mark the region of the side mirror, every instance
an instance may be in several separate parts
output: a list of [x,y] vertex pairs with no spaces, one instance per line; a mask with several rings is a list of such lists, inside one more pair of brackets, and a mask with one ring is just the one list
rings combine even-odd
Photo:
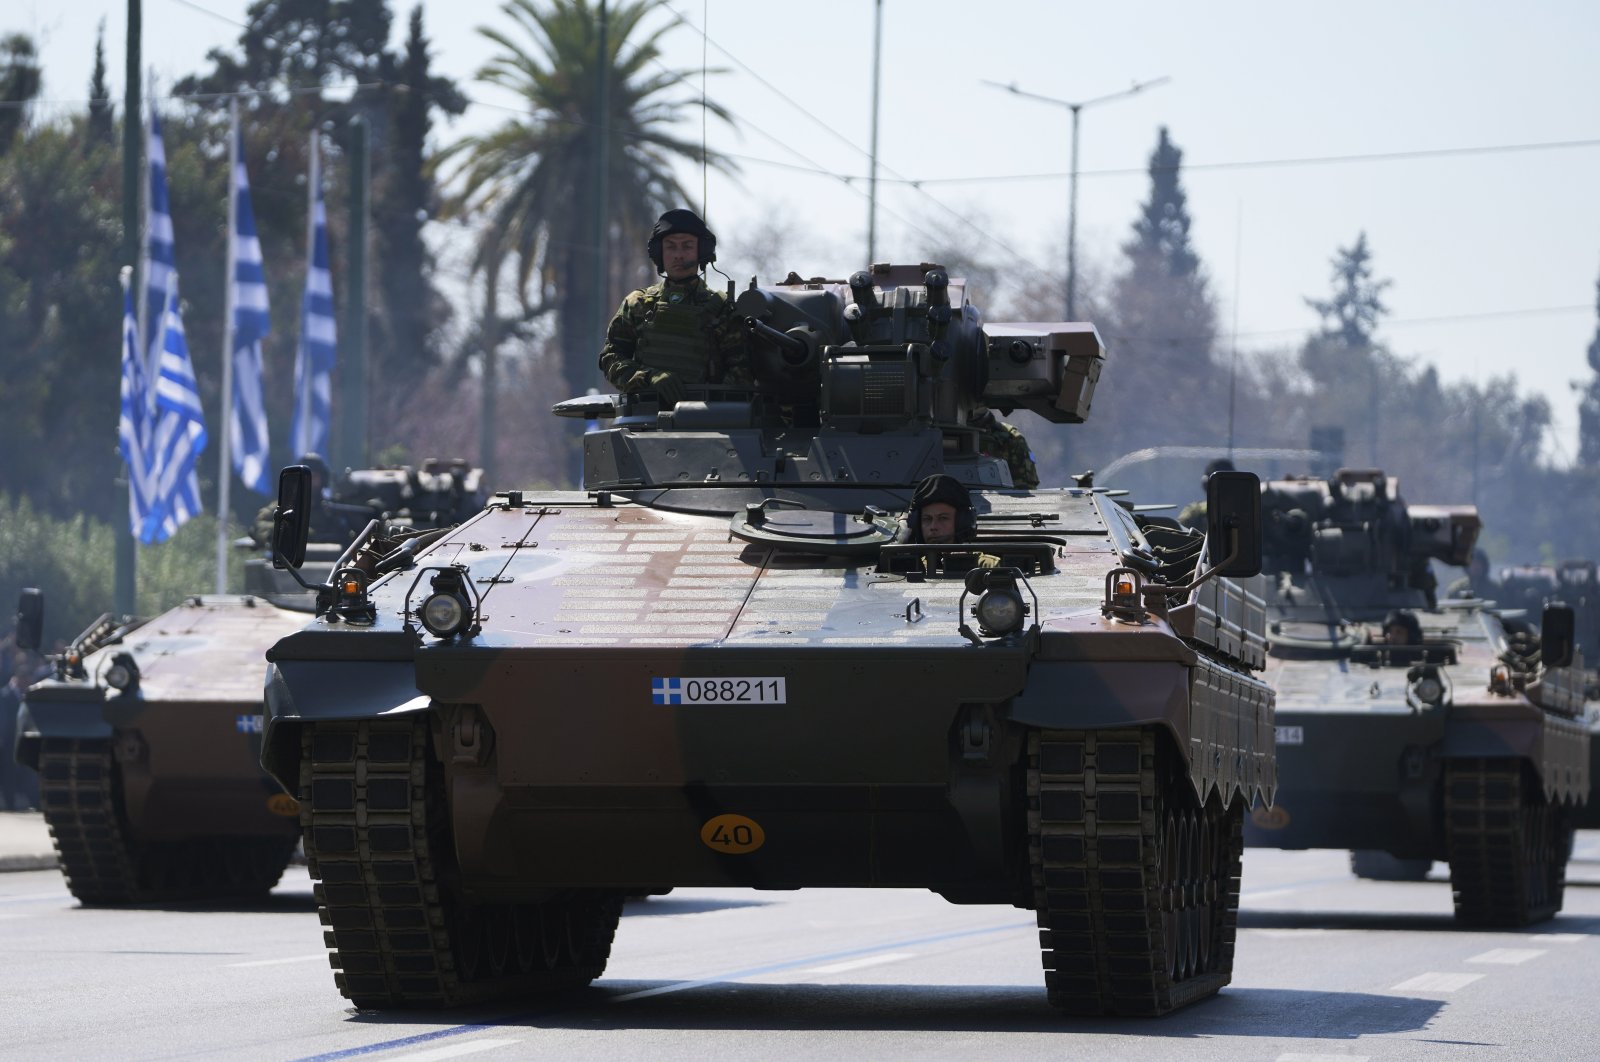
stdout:
[[15,642],[18,648],[30,650],[38,650],[42,643],[42,635],[44,600],[43,590],[35,588],[26,588],[20,592],[15,619]]
[[1570,667],[1574,660],[1576,627],[1574,609],[1562,604],[1552,604],[1544,608],[1541,619],[1540,662],[1545,668]]
[[1254,473],[1234,471],[1219,471],[1211,474],[1206,481],[1207,507],[1211,561],[1217,565],[1217,574],[1233,577],[1244,577],[1258,575],[1262,566],[1262,526],[1260,481]]
[[277,509],[274,519],[271,543],[274,567],[280,569],[299,569],[304,563],[309,532],[314,479],[313,471],[306,465],[290,465],[280,471]]

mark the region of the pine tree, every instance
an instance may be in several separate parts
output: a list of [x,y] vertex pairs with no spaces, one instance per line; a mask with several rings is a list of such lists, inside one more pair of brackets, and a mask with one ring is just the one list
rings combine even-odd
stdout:
[[1193,277],[1198,271],[1201,263],[1192,248],[1189,237],[1191,221],[1187,211],[1186,196],[1179,181],[1183,151],[1170,141],[1167,127],[1161,127],[1157,146],[1150,159],[1151,194],[1134,226],[1134,239],[1122,247],[1136,276],[1146,271],[1172,278]]
[[420,4],[411,13],[408,38],[399,71],[400,83],[392,109],[394,128],[388,176],[374,219],[381,271],[380,278],[389,341],[383,354],[388,371],[407,376],[427,369],[438,361],[431,339],[448,314],[448,306],[428,282],[435,263],[421,237],[425,220],[436,213],[437,189],[424,164],[434,108],[452,116],[462,114],[468,102],[452,81],[430,73],[430,42],[423,32],[423,10]]
[[105,20],[101,19],[99,26],[95,50],[95,61],[89,89],[88,139],[91,145],[113,145],[115,136],[110,91],[106,81],[107,73],[104,44]]
[[1095,396],[1095,417],[1084,437],[1095,460],[1103,462],[1134,449],[1159,443],[1226,445],[1227,376],[1211,359],[1217,331],[1215,306],[1206,273],[1190,241],[1191,221],[1181,180],[1182,153],[1163,126],[1149,162],[1150,193],[1132,227],[1134,236],[1122,246],[1125,265],[1113,280],[1101,329],[1112,357]]
[[[1373,278],[1372,255],[1363,231],[1352,246],[1338,249],[1331,263],[1332,294],[1326,299],[1305,298],[1305,303],[1322,317],[1320,328],[1304,343],[1298,359],[1319,395],[1319,410],[1331,423],[1345,426],[1349,435],[1364,428],[1366,457],[1373,467],[1382,467],[1383,459],[1378,432],[1384,395],[1409,385],[1398,363],[1377,339],[1378,326],[1389,311],[1381,296],[1393,281]],[[1387,377],[1394,386],[1384,384]]]
[[4,155],[10,148],[24,125],[27,114],[27,104],[37,97],[42,85],[42,75],[35,46],[31,38],[24,34],[14,33],[0,39],[0,155]]

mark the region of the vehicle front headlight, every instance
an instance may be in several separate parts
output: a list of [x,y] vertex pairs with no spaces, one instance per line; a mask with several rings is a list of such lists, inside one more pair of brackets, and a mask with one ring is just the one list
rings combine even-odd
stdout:
[[990,636],[1009,634],[1021,628],[1025,612],[1025,608],[1020,596],[1013,588],[991,588],[983,593],[974,608],[974,613],[984,634]]

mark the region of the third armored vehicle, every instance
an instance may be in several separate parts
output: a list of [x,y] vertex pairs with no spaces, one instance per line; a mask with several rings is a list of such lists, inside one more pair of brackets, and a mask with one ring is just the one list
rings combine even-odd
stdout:
[[1358,875],[1381,878],[1422,878],[1433,860],[1448,861],[1458,921],[1479,925],[1516,926],[1548,918],[1560,909],[1573,817],[1588,795],[1588,735],[1582,719],[1584,677],[1574,663],[1571,610],[1547,611],[1542,648],[1530,625],[1475,598],[1436,600],[1429,560],[1466,566],[1481,523],[1473,506],[1406,505],[1394,479],[1376,470],[1343,469],[1329,477],[1272,481],[1263,491],[1264,571],[1276,583],[1267,593],[1271,661],[1266,672],[1277,693],[1277,748],[1282,780],[1274,808],[1256,808],[1246,828],[1246,843],[1280,848],[1350,848]]
[[[957,903],[1010,904],[1037,911],[1049,1000],[1070,1013],[1158,1014],[1214,993],[1231,978],[1244,811],[1273,790],[1271,691],[1251,673],[1265,662],[1261,602],[1224,574],[1253,575],[1260,486],[1246,473],[1215,481],[1209,535],[1145,515],[1094,489],[1013,490],[1004,461],[983,455],[968,419],[978,406],[1030,409],[1057,423],[1082,420],[1106,354],[1089,324],[985,324],[962,284],[936,266],[882,267],[841,280],[799,280],[740,293],[735,307],[751,333],[756,386],[693,387],[671,408],[650,393],[571,400],[557,412],[612,421],[584,437],[586,491],[501,492],[481,514],[416,554],[414,568],[338,587],[316,620],[271,649],[263,764],[300,799],[309,860],[339,989],[361,1007],[435,1006],[589,982],[604,971],[624,894],[681,886],[928,888]],[[921,542],[917,513],[901,521],[919,483],[939,472],[960,480],[955,541]],[[293,558],[302,473],[284,471],[280,554]]]
[[[298,805],[259,767],[264,653],[273,642],[303,625],[315,608],[315,597],[258,557],[246,563],[246,594],[197,595],[148,620],[102,616],[56,660],[56,674],[28,689],[19,717],[17,760],[41,774],[41,805],[71,891],[85,905],[262,896],[276,884],[299,839]],[[348,471],[317,504],[313,569],[328,573],[365,554],[371,563],[428,529],[477,512],[487,498],[478,469],[431,463],[416,467]],[[23,639],[37,644],[43,601],[24,595]],[[361,551],[350,543],[369,521],[375,524]]]

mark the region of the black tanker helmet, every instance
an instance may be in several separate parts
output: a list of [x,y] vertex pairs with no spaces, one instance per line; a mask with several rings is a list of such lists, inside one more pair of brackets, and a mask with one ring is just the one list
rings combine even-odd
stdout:
[[1408,644],[1416,645],[1422,643],[1422,634],[1420,624],[1415,614],[1409,610],[1393,609],[1386,614],[1383,624],[1385,633],[1393,626],[1400,626],[1407,631]]
[[921,542],[921,514],[926,505],[936,503],[950,504],[956,511],[956,537],[958,541],[971,541],[976,535],[976,514],[968,488],[954,477],[947,474],[934,474],[924,478],[915,489],[906,517],[912,540]]
[[716,260],[716,237],[697,214],[685,208],[676,208],[668,211],[661,215],[654,227],[647,245],[647,252],[658,272],[664,272],[662,245],[665,236],[681,234],[695,235],[698,239],[698,261],[701,268]]

